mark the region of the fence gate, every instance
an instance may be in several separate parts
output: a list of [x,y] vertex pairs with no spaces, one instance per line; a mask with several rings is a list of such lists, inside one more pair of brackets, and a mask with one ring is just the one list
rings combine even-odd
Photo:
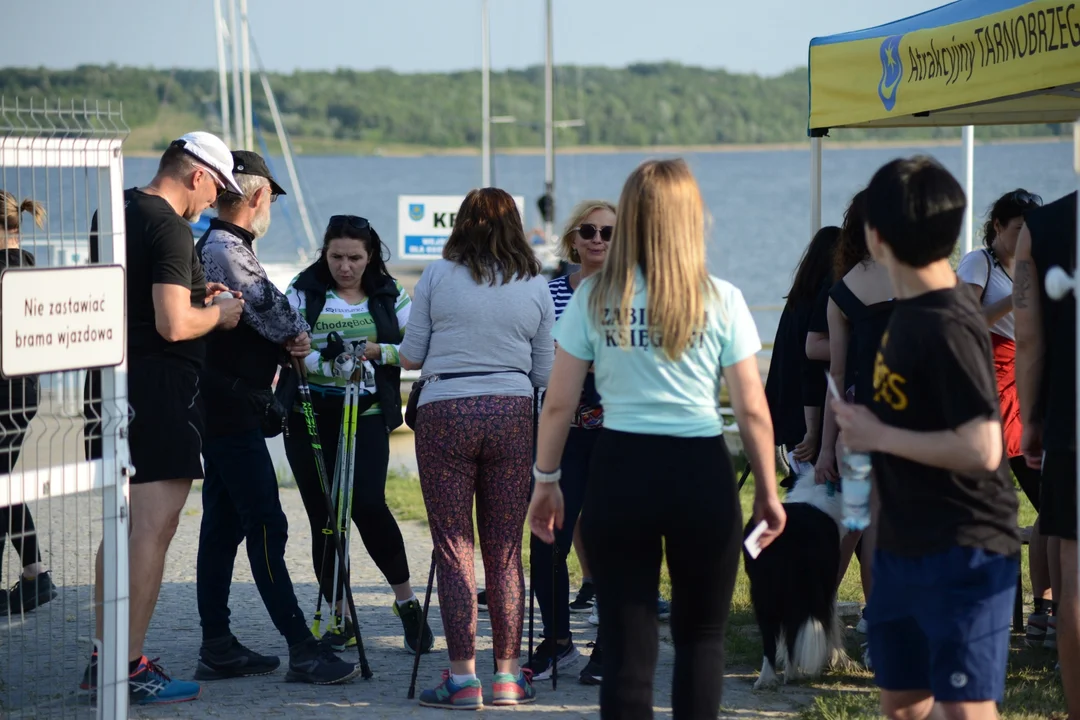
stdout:
[[[128,484],[123,189],[121,143],[127,133],[118,107],[84,103],[49,104],[0,98],[0,239],[3,243],[0,286],[0,717],[127,717],[128,559]],[[96,695],[79,689],[94,647],[99,653]],[[102,594],[94,593],[96,553],[103,542]],[[100,382],[91,383],[90,397],[83,391],[87,371],[93,367]],[[97,247],[91,262],[91,224],[97,222]],[[105,621],[103,633],[95,633],[95,616]]]

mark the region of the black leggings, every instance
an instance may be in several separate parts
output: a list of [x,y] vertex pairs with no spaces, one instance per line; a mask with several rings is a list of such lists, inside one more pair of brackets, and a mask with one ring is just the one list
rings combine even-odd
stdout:
[[12,544],[19,556],[24,567],[41,561],[33,519],[27,506],[22,503],[7,507],[0,507],[0,562],[4,554],[5,537],[10,536]]
[[739,563],[742,521],[731,461],[722,437],[686,438],[626,433],[601,429],[593,454],[582,516],[582,534],[597,593],[604,642],[601,716],[622,719],[652,718],[654,673],[658,655],[657,599],[662,553],[665,549],[672,584],[671,627],[676,654],[671,703],[675,718],[716,718],[720,707],[724,661],[724,635]]
[[[17,462],[28,427],[37,411],[37,379],[6,380],[0,394],[0,474],[9,474]],[[22,503],[0,508],[0,562],[3,558],[5,539],[10,536],[12,544],[19,556],[24,567],[41,561],[34,522],[28,507]]]
[[[409,581],[410,575],[407,557],[400,529],[385,500],[385,487],[389,458],[389,437],[383,414],[379,414],[358,417],[352,508],[352,518],[370,556],[391,585],[398,585]],[[307,513],[311,529],[313,566],[325,599],[329,602],[333,589],[333,550],[331,538],[323,532],[328,523],[323,492],[317,475],[312,448],[303,415],[293,411],[289,416],[288,433],[284,439],[287,456]],[[328,485],[332,483],[342,419],[342,400],[322,398],[316,394],[314,401],[319,432],[325,460]],[[337,597],[342,597],[342,588],[338,587]]]

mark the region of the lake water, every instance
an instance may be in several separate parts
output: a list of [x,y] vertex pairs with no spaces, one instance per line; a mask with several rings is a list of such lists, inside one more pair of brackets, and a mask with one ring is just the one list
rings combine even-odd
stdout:
[[[809,149],[696,153],[684,154],[696,175],[712,218],[708,257],[711,272],[737,284],[753,307],[781,305],[793,270],[809,238]],[[463,194],[480,182],[479,157],[297,157],[296,162],[317,237],[331,214],[348,213],[367,216],[395,255],[397,251],[397,196],[403,194]],[[1076,189],[1070,143],[1037,143],[977,146],[974,208],[978,226],[993,200],[1006,191],[1022,186],[1050,201]],[[827,139],[823,159],[823,223],[839,224],[849,198],[866,184],[876,169],[893,158],[923,152],[934,156],[959,178],[963,178],[963,152],[961,146],[892,148],[829,149]],[[645,153],[559,155],[556,170],[556,202],[560,222],[576,201],[587,198],[617,200],[625,178],[639,162],[656,155]],[[543,189],[543,156],[496,156],[493,184],[526,198],[526,228],[541,224],[535,201]],[[295,208],[279,200],[270,233],[258,243],[263,262],[295,263],[299,224]],[[147,182],[157,163],[146,157],[125,160],[125,186]],[[779,312],[760,309],[755,314],[763,339],[772,340]],[[281,158],[273,158],[274,171],[286,189],[290,188]]]
[[[698,180],[712,218],[708,252],[710,272],[736,283],[752,306],[762,340],[773,340],[781,304],[794,268],[809,238],[809,150],[755,150],[685,154]],[[347,212],[368,217],[395,254],[397,249],[397,196],[403,194],[463,194],[480,183],[479,157],[299,157],[295,160],[318,236],[330,215]],[[993,200],[1006,191],[1022,186],[1050,201],[1076,189],[1070,143],[1049,142],[977,146],[974,208],[979,226]],[[1,168],[0,186],[22,197],[31,196],[45,202],[49,210],[48,244],[62,243],[65,249],[83,246],[98,193],[93,173],[53,174]],[[829,149],[827,140],[823,161],[823,223],[837,225],[851,196],[867,183],[875,170],[890,159],[922,152],[936,157],[958,177],[963,176],[963,154],[960,146]],[[556,198],[559,220],[579,200],[592,197],[617,201],[624,179],[635,166],[655,153],[564,154],[557,157]],[[282,287],[299,269],[297,249],[301,236],[296,208],[285,199],[275,204],[271,232],[257,244],[260,258],[272,266],[271,277]],[[494,184],[526,199],[526,228],[541,224],[535,203],[543,188],[542,156],[496,156]],[[157,167],[155,158],[125,158],[125,188],[147,183]],[[391,466],[414,466],[411,434],[394,433]],[[281,158],[270,159],[280,182],[291,191]],[[279,437],[269,442],[277,465],[285,464]],[[38,245],[30,248],[47,265],[51,250]],[[71,377],[71,390],[82,387],[80,379]],[[35,234],[24,239],[31,245]]]

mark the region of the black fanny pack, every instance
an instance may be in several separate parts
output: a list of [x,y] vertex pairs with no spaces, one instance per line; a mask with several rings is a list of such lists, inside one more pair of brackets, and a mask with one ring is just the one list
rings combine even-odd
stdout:
[[473,372],[453,373],[447,373],[429,376],[415,381],[411,387],[404,415],[405,422],[410,429],[416,430],[416,419],[419,396],[423,388],[431,382],[450,379],[485,376],[497,374],[514,373],[529,375],[524,370],[513,370]]
[[265,438],[272,438],[282,433],[286,425],[289,411],[298,388],[298,384],[295,372],[286,367],[280,373],[276,387],[253,389],[244,380],[227,376],[218,376],[216,384],[220,384],[234,403],[241,404],[260,419],[260,428]]

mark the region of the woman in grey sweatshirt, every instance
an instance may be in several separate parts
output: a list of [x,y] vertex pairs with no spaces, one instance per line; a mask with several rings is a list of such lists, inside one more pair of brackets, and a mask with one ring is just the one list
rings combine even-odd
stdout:
[[423,370],[416,419],[416,454],[434,545],[439,578],[439,599],[451,664],[442,684],[421,694],[420,704],[435,707],[482,707],[484,693],[475,673],[476,603],[472,515],[474,494],[477,500],[477,512],[497,666],[492,689],[494,705],[514,705],[535,700],[535,692],[519,665],[524,606],[524,575],[521,557],[522,534],[529,500],[533,451],[533,389],[546,386],[555,351],[551,333],[555,309],[538,261],[525,237],[519,212],[511,196],[499,189],[473,190],[462,203],[442,259],[427,267],[416,287],[408,331],[399,350],[402,367]]

